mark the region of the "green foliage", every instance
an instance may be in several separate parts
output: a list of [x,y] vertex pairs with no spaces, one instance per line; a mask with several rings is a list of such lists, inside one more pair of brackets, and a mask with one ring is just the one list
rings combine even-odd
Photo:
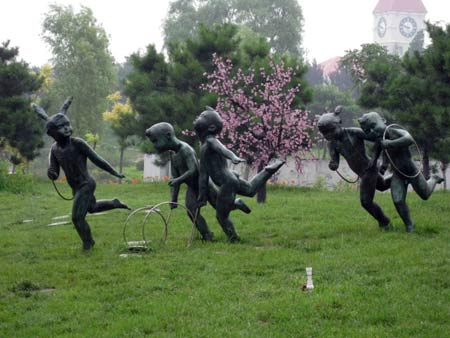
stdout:
[[8,169],[8,164],[4,161],[0,159],[0,192],[4,191],[16,194],[33,191],[33,179],[32,175],[19,173],[13,174],[9,174]]
[[313,189],[320,191],[327,191],[328,189],[326,184],[326,180],[325,177],[321,176],[317,176],[313,185]]
[[303,16],[301,8],[296,0],[218,0],[212,1],[202,0],[198,1],[192,0],[173,0],[170,4],[169,11],[164,23],[165,44],[167,46],[176,41],[183,41],[195,38],[199,31],[200,25],[211,27],[216,24],[221,25],[227,23],[231,23],[245,26],[264,38],[269,44],[272,51],[281,53],[288,52],[298,57],[302,55],[302,38]]
[[354,50],[348,51],[341,61],[341,65],[342,69],[349,73],[353,80],[361,95],[359,101],[360,105],[368,108],[383,107],[383,101],[387,98],[388,92],[387,86],[391,80],[397,76],[401,70],[401,61],[397,56],[389,54],[385,48],[377,44],[363,44],[360,50]]
[[318,64],[316,60],[314,59],[312,63],[308,65],[308,70],[306,74],[306,81],[312,86],[317,86],[322,85],[325,83],[325,79],[322,67]]
[[340,116],[341,116],[343,126],[348,127],[354,125],[354,119],[360,115],[362,111],[351,96],[350,92],[342,92],[336,87],[332,85],[322,85],[313,87],[314,92],[313,100],[307,107],[311,114],[311,117],[322,114],[326,112],[333,111],[336,106],[340,105],[343,107],[343,111]]
[[84,135],[88,132],[97,133],[101,132],[102,124],[101,114],[107,109],[106,97],[112,90],[115,80],[115,71],[113,65],[113,59],[108,49],[108,37],[105,31],[97,22],[91,9],[82,6],[79,12],[75,13],[72,6],[67,6],[52,4],[49,11],[45,16],[43,23],[42,34],[44,41],[48,44],[53,55],[53,61],[54,81],[51,89],[53,101],[51,113],[56,112],[64,100],[69,96],[73,96],[74,100],[70,108],[69,115],[76,134]]
[[30,96],[34,91],[38,90],[42,83],[42,78],[32,72],[27,63],[17,59],[19,51],[18,48],[10,47],[9,41],[5,41],[0,47],[0,152],[7,148],[19,162],[32,160],[37,154],[38,149],[43,145],[41,138],[41,127],[34,113],[31,108]]
[[410,44],[408,49],[408,53],[412,54],[416,52],[422,53],[424,50],[425,49],[424,46],[425,41],[423,40],[425,39],[423,30],[421,30],[417,32]]
[[[449,146],[450,110],[450,24],[444,28],[427,22],[427,30],[431,39],[431,44],[422,51],[416,46],[411,46],[411,52],[406,54],[401,62],[394,56],[389,55],[380,45],[364,45],[361,51],[351,51],[344,58],[343,62],[352,72],[353,77],[361,87],[361,93],[360,104],[368,108],[374,108],[381,107],[390,113],[396,121],[408,129],[420,146],[423,154],[425,176],[429,175],[429,155],[434,156],[445,164],[448,160]],[[416,39],[420,40],[420,36]]]
[[356,100],[361,96],[348,70],[344,67],[339,64],[338,69],[330,74],[329,75],[329,84],[336,86],[340,91],[346,93],[350,93],[354,100]]
[[133,137],[138,125],[137,114],[130,105],[129,99],[127,99],[125,103],[121,102],[123,99],[119,91],[108,96],[108,99],[111,105],[111,111],[107,111],[102,114],[105,121],[108,121],[113,132],[118,139],[120,151],[120,172],[122,172],[123,166],[124,152],[129,146],[136,145],[137,141],[135,137]]
[[[37,183],[36,193],[18,196],[0,192],[1,217],[0,228],[0,264],[2,271],[0,282],[0,332],[2,337],[353,337],[357,338],[388,337],[446,337],[449,331],[450,253],[449,194],[436,192],[425,204],[414,193],[407,199],[416,220],[416,233],[406,234],[388,194],[376,194],[377,201],[389,215],[393,215],[394,232],[379,232],[377,223],[359,206],[359,192],[323,192],[305,188],[297,189],[268,188],[270,202],[262,207],[252,199],[245,200],[254,211],[249,215],[234,211],[232,217],[243,240],[241,244],[228,244],[209,206],[202,212],[216,235],[217,243],[203,243],[196,237],[191,247],[186,247],[192,227],[183,209],[174,209],[169,227],[169,240],[164,246],[160,243],[162,224],[150,215],[146,228],[153,250],[140,256],[118,257],[126,252],[122,237],[122,226],[129,212],[115,209],[102,215],[88,217],[97,244],[91,253],[82,253],[80,240],[71,224],[49,227],[53,217],[71,214],[71,204],[60,199],[47,180]],[[167,200],[169,195],[168,183],[127,185],[98,185],[96,195],[99,199],[118,196],[135,208]],[[302,292],[301,287],[306,281],[305,269],[313,266],[314,292]]]
[[[202,91],[202,86],[206,81],[205,74],[212,72],[213,68],[212,57],[213,53],[232,60],[236,66],[245,69],[258,69],[268,67],[270,47],[264,40],[247,29],[238,29],[236,25],[227,24],[219,26],[207,27],[200,25],[197,37],[182,42],[170,43],[168,50],[168,61],[166,62],[163,54],[157,53],[155,47],[150,45],[144,55],[133,54],[130,58],[134,70],[126,78],[125,93],[130,99],[131,105],[139,114],[139,124],[136,134],[142,137],[146,128],[155,123],[163,121],[169,121],[174,125],[177,135],[183,130],[192,128],[192,122],[205,105],[214,106],[216,101],[215,95]],[[311,92],[303,78],[307,68],[300,63],[298,59],[288,55],[276,56],[276,60],[282,58],[286,65],[296,69],[296,76],[291,83],[292,87],[300,83],[301,91],[295,98],[295,105],[298,106],[310,100]]]

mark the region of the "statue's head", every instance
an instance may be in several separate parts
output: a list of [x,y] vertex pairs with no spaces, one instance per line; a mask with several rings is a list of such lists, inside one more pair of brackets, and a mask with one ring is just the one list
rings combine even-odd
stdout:
[[333,112],[327,113],[321,115],[318,121],[318,128],[319,130],[326,140],[330,141],[338,138],[342,131],[342,123],[340,115],[343,109],[342,106],[337,106]]
[[46,122],[46,126],[45,124],[47,134],[52,137],[57,141],[62,140],[71,136],[73,131],[68,118],[66,114],[69,107],[72,101],[72,97],[69,97],[64,103],[59,112],[51,116],[48,116],[44,109],[37,105],[33,104],[33,107],[38,116]]
[[207,135],[217,135],[221,132],[223,127],[223,123],[221,118],[219,114],[212,108],[207,106],[205,111],[202,112],[194,121],[194,127],[195,131],[200,138]]
[[153,125],[144,132],[146,136],[152,143],[155,149],[159,154],[165,151],[170,150],[170,147],[173,143],[175,136],[174,129],[171,124],[165,122],[161,122]]
[[362,130],[363,130],[367,137],[367,139],[374,141],[382,139],[384,132],[386,128],[386,123],[385,119],[376,112],[370,112],[361,116],[358,120]]

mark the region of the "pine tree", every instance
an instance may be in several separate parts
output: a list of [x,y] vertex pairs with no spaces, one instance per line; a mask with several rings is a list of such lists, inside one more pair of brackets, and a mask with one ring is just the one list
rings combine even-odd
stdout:
[[22,162],[28,162],[36,157],[38,149],[43,145],[42,136],[42,127],[31,108],[31,102],[30,97],[33,92],[39,89],[42,83],[42,79],[30,69],[28,64],[22,60],[18,60],[19,49],[16,47],[9,47],[9,41],[5,41],[0,47],[0,148],[6,149],[7,145],[12,152],[10,156],[11,161],[15,164]]

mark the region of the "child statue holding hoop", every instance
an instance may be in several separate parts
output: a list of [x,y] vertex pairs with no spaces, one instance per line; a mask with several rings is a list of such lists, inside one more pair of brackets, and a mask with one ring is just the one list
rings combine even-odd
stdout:
[[406,203],[406,197],[408,184],[410,184],[422,200],[427,200],[435,189],[436,184],[443,182],[443,178],[437,175],[432,175],[430,179],[426,180],[420,170],[413,161],[408,147],[416,143],[409,133],[398,125],[392,125],[386,126],[385,120],[376,112],[371,112],[365,114],[358,120],[363,131],[364,131],[366,139],[375,142],[376,150],[369,167],[374,167],[381,152],[384,151],[391,165],[393,172],[391,183],[391,193],[394,204],[398,213],[402,219],[406,227],[406,232],[412,232],[414,229],[414,224],[410,216],[409,208]]
[[72,136],[72,128],[69,120],[66,115],[67,110],[72,102],[71,96],[65,102],[58,113],[49,117],[42,107],[35,105],[33,107],[38,116],[46,122],[46,126],[47,134],[53,138],[56,142],[52,145],[49,158],[48,177],[54,182],[59,176],[60,172],[60,168],[62,168],[66,176],[68,183],[72,189],[73,193],[72,221],[83,243],[83,250],[89,250],[94,246],[95,242],[92,236],[89,224],[86,220],[86,213],[95,213],[118,208],[129,209],[128,206],[119,201],[117,198],[110,200],[101,200],[97,201],[94,195],[96,184],[94,180],[89,174],[87,168],[87,161],[88,157],[96,166],[119,178],[124,178],[123,174],[119,173],[107,162],[96,153],[84,140]]
[[366,153],[364,141],[365,135],[362,129],[358,128],[342,128],[340,114],[342,111],[342,106],[337,106],[334,112],[323,114],[318,121],[318,128],[321,133],[328,142],[331,159],[329,163],[329,168],[334,171],[338,171],[340,155],[345,158],[350,168],[357,174],[361,181],[360,186],[360,198],[361,206],[378,221],[380,229],[389,230],[390,220],[384,213],[380,206],[374,202],[375,190],[384,191],[390,188],[390,178],[384,179],[382,175],[387,168],[383,165],[380,170],[375,166],[369,167],[370,160]]

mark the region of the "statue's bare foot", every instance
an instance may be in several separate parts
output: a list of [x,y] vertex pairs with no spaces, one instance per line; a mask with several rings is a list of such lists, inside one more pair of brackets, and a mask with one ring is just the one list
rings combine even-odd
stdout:
[[440,184],[440,183],[444,182],[444,178],[443,178],[440,176],[436,174],[433,174],[432,177],[436,182],[436,184]]
[[265,169],[270,175],[272,175],[278,171],[281,167],[281,166],[285,164],[285,161],[280,160],[276,160],[271,164],[266,166]]
[[390,221],[390,219],[388,222],[384,224],[380,222],[379,221],[379,226],[380,230],[385,231],[390,231],[394,230],[393,226]]
[[115,198],[114,197],[113,201],[115,208],[119,208],[131,210],[131,208],[129,208],[126,204],[122,203],[119,199]]
[[228,237],[228,242],[231,243],[239,243],[241,240],[239,236],[238,235],[235,235]]
[[406,231],[407,233],[411,233],[414,232],[414,228],[415,228],[413,223],[409,224],[407,224],[406,227]]
[[83,250],[88,251],[92,249],[95,244],[95,241],[93,240],[89,240],[91,241],[87,241],[83,242]]
[[209,233],[202,234],[202,241],[207,242],[212,242],[214,238],[214,233],[212,232],[207,232]]
[[251,213],[251,209],[247,206],[243,200],[239,198],[238,197],[235,201],[235,205],[236,209],[238,209],[242,211],[247,214]]

